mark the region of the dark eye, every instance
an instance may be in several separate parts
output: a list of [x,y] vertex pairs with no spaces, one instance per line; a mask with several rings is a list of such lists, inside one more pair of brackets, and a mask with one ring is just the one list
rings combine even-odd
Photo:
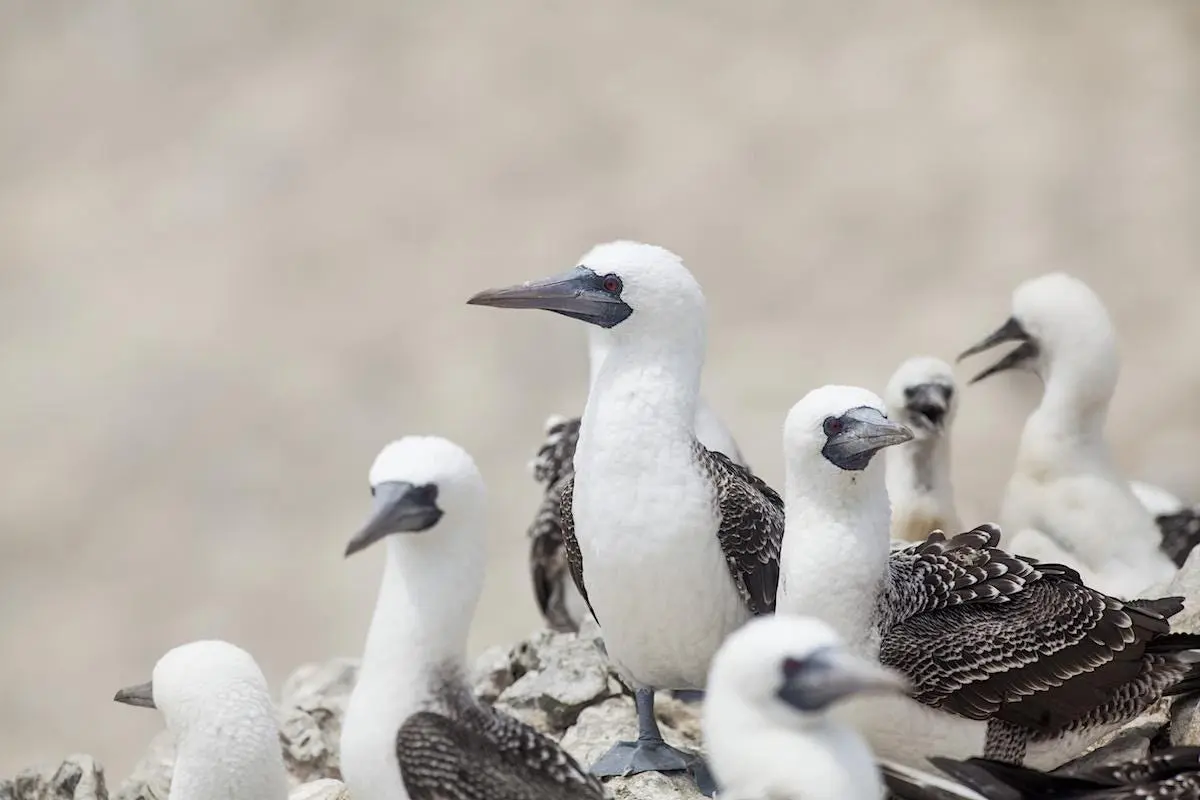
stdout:
[[608,274],[602,280],[602,287],[607,292],[615,294],[620,292],[623,287],[621,279],[616,274]]
[[839,418],[830,416],[825,419],[823,427],[824,433],[828,436],[832,436],[842,432],[844,426],[842,420]]
[[805,663],[801,660],[789,657],[784,659],[782,666],[782,671],[785,678],[789,679],[793,677],[804,669]]
[[376,489],[374,485],[370,485],[370,492],[373,497],[374,497],[376,493]]
[[945,396],[947,403],[952,399],[954,395],[954,391],[953,387],[947,387],[944,387],[945,391]]

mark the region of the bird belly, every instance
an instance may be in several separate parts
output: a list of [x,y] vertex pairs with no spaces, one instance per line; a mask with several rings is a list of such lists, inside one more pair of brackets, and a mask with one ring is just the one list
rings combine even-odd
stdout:
[[621,674],[635,686],[660,689],[704,688],[710,659],[726,636],[751,617],[735,588],[716,536],[717,522],[711,510],[675,507],[676,514],[645,515],[639,525],[625,525],[613,519],[593,536],[577,513],[576,522],[584,564],[585,585],[599,622],[608,655]]

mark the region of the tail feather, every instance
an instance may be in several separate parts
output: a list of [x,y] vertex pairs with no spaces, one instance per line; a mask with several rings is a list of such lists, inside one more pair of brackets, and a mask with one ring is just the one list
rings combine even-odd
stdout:
[[[982,795],[967,787],[938,776],[920,771],[897,763],[880,760],[879,767],[890,798],[894,797],[900,800],[993,800],[986,795]],[[1022,800],[1015,796],[1010,800]]]
[[989,800],[1055,800],[1079,797],[1109,787],[1111,785],[1081,778],[1048,774],[1029,768],[981,758],[973,758],[962,761],[939,757],[929,758],[936,767]]

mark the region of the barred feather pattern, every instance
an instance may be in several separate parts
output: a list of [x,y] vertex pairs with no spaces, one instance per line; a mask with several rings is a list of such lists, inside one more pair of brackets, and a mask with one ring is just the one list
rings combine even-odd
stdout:
[[570,617],[564,593],[568,572],[562,529],[560,508],[563,491],[573,476],[573,458],[578,440],[581,419],[570,419],[554,416],[547,421],[544,441],[531,465],[534,478],[545,486],[543,496],[527,534],[530,540],[530,571],[536,602],[548,626],[554,631],[571,632],[578,630],[578,622]]
[[599,800],[604,797],[603,787],[554,741],[508,715],[480,704],[471,696],[457,671],[443,671],[437,692],[441,709],[421,711],[409,717],[397,732],[396,751],[404,786],[412,800]]
[[999,550],[999,529],[986,525],[948,539],[940,532],[890,556],[891,581],[880,602],[881,662],[905,674],[913,684],[913,697],[923,703],[967,718],[1020,728],[1030,741],[1056,738],[1065,732],[1124,722],[1139,713],[1193,671],[1181,654],[1200,645],[1200,637],[1171,633],[1167,618],[1182,607],[1177,598],[1123,602],[1084,586],[1077,572],[1060,565],[1039,563]]

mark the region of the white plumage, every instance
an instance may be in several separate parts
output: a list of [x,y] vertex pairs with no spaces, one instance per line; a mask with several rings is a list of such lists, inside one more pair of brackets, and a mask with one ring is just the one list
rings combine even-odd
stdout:
[[889,417],[908,426],[915,436],[911,441],[889,448],[886,454],[886,486],[891,505],[891,539],[909,542],[922,541],[934,530],[955,531],[961,530],[951,477],[951,452],[950,433],[958,408],[957,388],[951,367],[942,360],[928,356],[917,356],[903,362],[888,382],[884,395]]
[[1033,370],[1045,383],[1041,401],[1024,426],[1014,471],[1006,489],[1001,516],[1003,528],[1016,533],[1006,545],[1015,553],[1055,554],[1090,577],[1093,587],[1120,597],[1130,597],[1149,586],[1170,579],[1176,567],[1160,549],[1161,533],[1118,469],[1105,440],[1104,427],[1119,371],[1116,335],[1103,303],[1082,281],[1062,273],[1053,273],[1021,283],[1013,293],[1012,317],[991,337],[963,353],[960,359],[1010,340],[1022,343],[972,382],[1006,369],[1021,368]]
[[285,800],[289,792],[282,758],[278,726],[267,683],[255,660],[245,651],[224,641],[204,640],[182,645],[166,653],[156,664],[151,682],[119,691],[116,701],[158,708],[175,741],[176,747],[169,800]]

